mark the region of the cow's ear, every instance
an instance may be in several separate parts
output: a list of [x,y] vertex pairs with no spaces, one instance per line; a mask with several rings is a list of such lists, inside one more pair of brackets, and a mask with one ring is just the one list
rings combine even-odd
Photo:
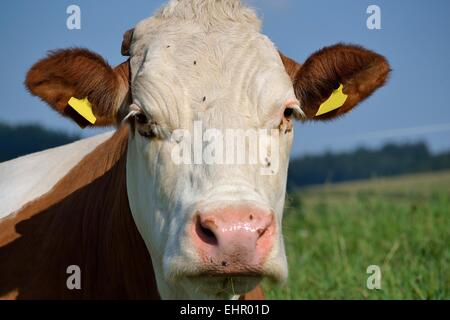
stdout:
[[310,56],[302,66],[281,54],[284,65],[293,82],[295,92],[308,119],[319,120],[335,118],[348,112],[360,102],[372,94],[375,90],[383,85],[386,81],[390,72],[390,67],[385,57],[359,46],[338,44],[333,46],[324,48]]
[[76,48],[53,51],[45,58],[34,64],[27,74],[25,84],[29,91],[40,98],[61,114],[71,118],[83,127],[88,125],[103,126],[114,125],[119,121],[120,115],[119,109],[128,97],[129,87],[129,63],[125,62],[115,68],[110,67],[104,59],[97,54],[85,49]]

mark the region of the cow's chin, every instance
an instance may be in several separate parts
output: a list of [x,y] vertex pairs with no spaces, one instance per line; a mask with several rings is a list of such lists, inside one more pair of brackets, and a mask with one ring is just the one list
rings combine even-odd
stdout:
[[190,276],[186,278],[186,283],[190,290],[191,290],[192,298],[197,299],[223,299],[238,298],[254,289],[262,280],[264,276],[253,275],[243,276],[237,275],[233,276],[219,275],[201,275],[197,276]]

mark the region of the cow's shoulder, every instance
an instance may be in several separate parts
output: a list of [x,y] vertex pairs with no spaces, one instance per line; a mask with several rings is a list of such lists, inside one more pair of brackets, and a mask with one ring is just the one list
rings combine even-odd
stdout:
[[55,185],[59,181],[89,153],[112,136],[112,132],[110,132],[77,141],[73,143],[39,152],[31,154],[9,161],[0,164],[0,219],[1,219],[17,211],[27,203],[36,199],[50,191]]
[[[74,299],[158,298],[151,259],[143,241],[138,232],[131,215],[127,195],[125,174],[128,131],[125,126],[85,156],[47,193],[26,205],[15,214],[7,217],[0,222],[0,297],[28,299],[33,298]],[[81,290],[68,290],[66,282],[68,277],[67,268],[72,265],[78,265],[81,271],[82,286]]]

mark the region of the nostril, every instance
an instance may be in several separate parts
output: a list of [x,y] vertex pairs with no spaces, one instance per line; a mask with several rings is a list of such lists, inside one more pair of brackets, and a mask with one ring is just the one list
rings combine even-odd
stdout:
[[198,216],[196,224],[196,232],[198,236],[202,241],[206,243],[214,246],[218,245],[218,240],[215,234],[214,233],[207,224],[206,222],[202,222],[200,216]]
[[262,237],[263,237],[263,236],[266,232],[268,228],[261,228],[257,230],[258,235],[258,239]]
[[204,236],[204,237],[208,238],[212,242],[217,242],[217,239],[213,232],[207,228],[201,225],[200,227],[200,231]]
[[269,238],[272,233],[273,233],[274,223],[274,217],[272,216],[271,215],[270,219],[266,220],[265,224],[259,228],[257,230],[258,238],[257,238],[258,240],[266,236],[267,235]]

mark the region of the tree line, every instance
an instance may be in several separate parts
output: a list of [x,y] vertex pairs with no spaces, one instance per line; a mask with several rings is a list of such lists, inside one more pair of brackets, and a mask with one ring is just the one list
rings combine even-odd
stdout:
[[298,187],[328,183],[333,183],[354,180],[368,179],[380,177],[386,177],[407,174],[442,170],[446,169],[450,169],[450,151],[435,155],[432,154],[427,146],[424,142],[417,142],[415,143],[409,143],[395,144],[389,143],[378,149],[370,149],[363,147],[358,148],[350,152],[334,153],[327,152],[321,155],[299,157],[291,161],[288,180],[288,188],[291,189]]

